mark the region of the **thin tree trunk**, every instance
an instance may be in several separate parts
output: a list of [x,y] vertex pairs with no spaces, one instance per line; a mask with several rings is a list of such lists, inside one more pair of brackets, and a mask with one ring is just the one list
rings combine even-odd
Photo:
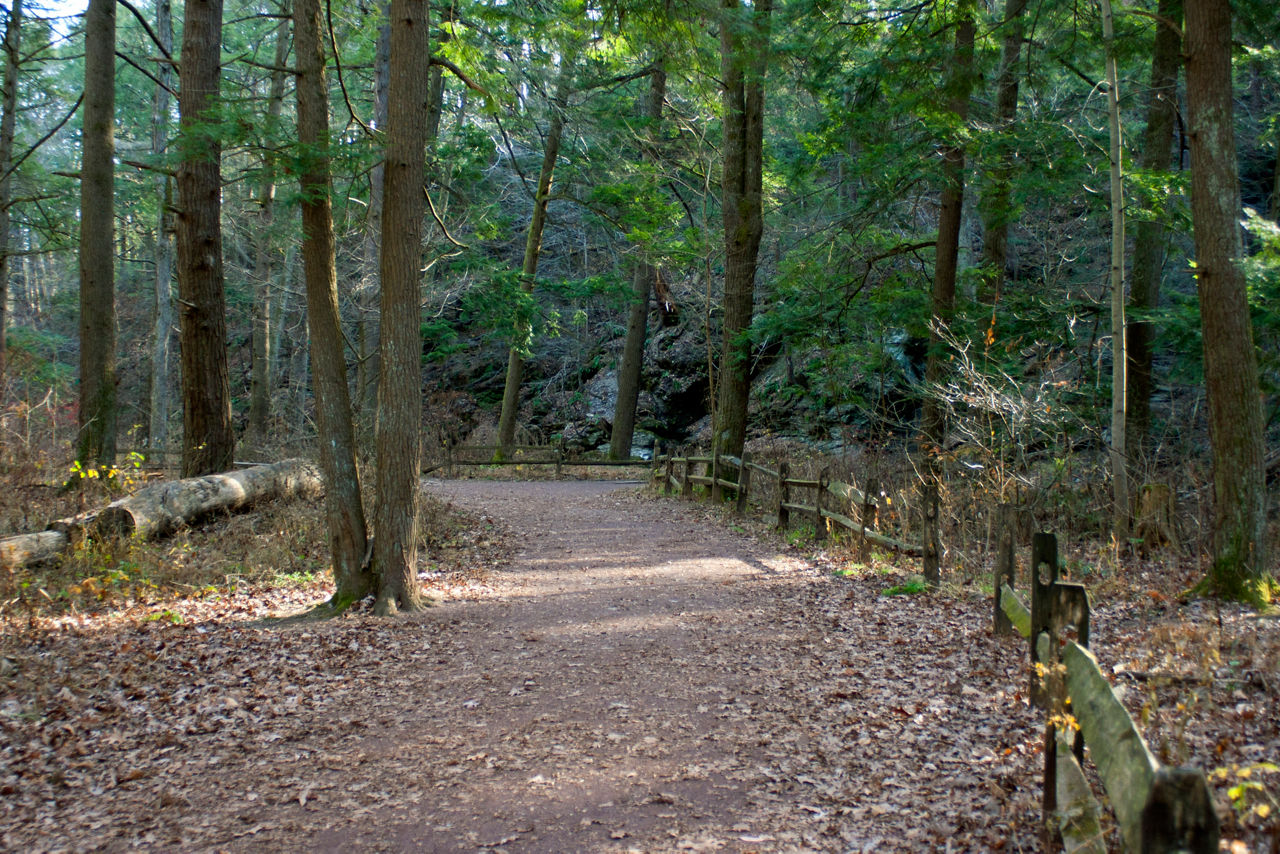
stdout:
[[77,459],[84,464],[114,465],[116,450],[116,415],[114,253],[113,236],[115,0],[91,0],[85,15],[85,86],[81,182],[80,257],[80,396]]
[[303,150],[303,167],[299,175],[311,360],[319,438],[320,459],[325,485],[325,502],[335,586],[331,607],[342,609],[373,591],[373,578],[365,566],[367,533],[358,468],[338,303],[329,150],[330,142],[319,0],[295,0],[298,140]]
[[[272,260],[272,231],[276,190],[275,155],[269,152],[264,157],[262,179],[259,194],[258,233],[255,238],[255,297],[253,305],[251,390],[248,432],[254,443],[261,443],[267,434],[271,410],[272,383],[270,344],[272,283],[274,272]],[[289,54],[288,19],[282,18],[276,28],[275,67],[271,74],[267,110],[267,123],[273,127],[279,123],[283,108],[286,82],[285,67]],[[288,15],[287,0],[283,12]]]
[[[1150,433],[1150,400],[1153,390],[1152,369],[1155,327],[1145,316],[1158,307],[1164,258],[1165,226],[1157,217],[1136,222],[1129,304],[1137,315],[1128,319],[1127,341],[1128,369],[1127,435],[1130,459],[1136,460],[1147,449]],[[1140,157],[1141,168],[1148,171],[1162,171],[1170,168],[1177,111],[1177,77],[1180,60],[1181,40],[1178,28],[1182,15],[1182,0],[1160,0],[1157,12],[1158,20],[1152,61],[1147,118]]]
[[[994,304],[999,302],[1004,288],[1008,258],[1008,233],[1012,212],[1010,193],[1013,169],[1009,155],[1003,151],[998,154],[998,160],[980,203],[983,222],[982,264],[985,269],[979,301]],[[997,81],[997,125],[1006,134],[1013,126],[1016,118],[1020,77],[1018,68],[1022,43],[1024,39],[1024,15],[1028,0],[1007,0],[1003,24],[1002,54]]]
[[[360,413],[372,413],[376,410],[379,368],[378,341],[378,262],[382,232],[383,192],[385,165],[380,159],[370,171],[370,201],[364,244],[365,269],[355,299],[357,310],[356,331],[359,353],[356,381],[355,405]],[[386,131],[390,43],[389,6],[382,4],[384,22],[379,28],[374,61],[374,128]]]
[[[933,328],[926,363],[926,380],[928,387],[922,413],[922,430],[924,441],[929,447],[929,460],[943,446],[946,431],[945,412],[934,390],[942,383],[945,377],[946,352],[939,328],[949,325],[954,310],[957,267],[964,192],[965,149],[963,145],[952,143],[943,149],[943,176],[931,311]],[[975,29],[972,17],[965,16],[957,24],[952,75],[947,87],[950,91],[949,108],[961,123],[967,119],[972,81]]]
[[[547,211],[548,198],[564,130],[566,100],[572,71],[570,58],[566,55],[562,60],[551,108],[551,114],[529,227],[527,233],[522,269],[522,287],[526,295],[533,293]],[[509,458],[514,441],[524,365],[524,354],[531,345],[532,325],[527,317],[521,316],[516,322],[513,341],[509,351],[509,358],[499,423],[497,458]]]
[[[610,456],[614,459],[625,459],[631,456],[637,406],[646,337],[649,308],[649,295],[658,270],[640,258],[633,274],[633,287],[632,300],[622,358],[618,371],[616,405],[610,440]],[[643,142],[644,160],[651,163],[656,159],[655,145],[659,135],[659,129],[665,97],[666,71],[660,62],[651,77],[651,84],[645,115],[648,121],[647,140]]]
[[761,0],[746,8],[737,0],[722,0],[720,20],[721,65],[724,126],[722,203],[725,249],[723,332],[714,444],[725,454],[740,457],[745,443],[750,377],[750,343],[748,334],[754,309],[754,290],[759,248],[763,231],[762,191],[764,86],[768,60],[772,0]]
[[423,196],[428,88],[428,5],[426,0],[391,0],[390,73],[381,265],[381,356],[376,444],[377,458],[374,565],[379,581],[376,610],[382,614],[418,609],[422,605],[416,581],[418,497],[422,396],[419,285],[424,209]]
[[235,443],[231,418],[220,214],[221,187],[220,144],[215,134],[200,133],[200,126],[215,121],[220,75],[220,48],[222,0],[186,0],[180,71],[180,107],[182,158],[177,181],[179,200],[177,242],[184,425],[182,472],[187,477],[223,471],[232,465]]
[[[149,444],[153,452],[162,454],[166,450],[171,396],[170,369],[173,317],[172,289],[174,220],[173,216],[172,181],[168,174],[158,173],[154,181],[159,209],[155,245],[154,306],[150,401]],[[151,153],[158,161],[167,150],[170,116],[170,90],[174,71],[169,63],[158,63],[155,71],[158,81],[153,98]],[[156,34],[163,48],[172,55],[173,35],[171,0],[157,0]]]
[[9,264],[10,208],[12,195],[10,169],[12,162],[15,127],[16,97],[20,55],[22,16],[22,0],[12,0],[3,43],[5,55],[4,76],[0,98],[0,182],[0,396],[6,387],[7,371],[6,357],[7,347]]
[[1267,561],[1263,426],[1257,362],[1243,273],[1236,263],[1242,252],[1240,225],[1241,208],[1232,112],[1231,41],[1231,10],[1229,0],[1197,0],[1186,5],[1185,50],[1192,175],[1192,198],[1197,288],[1199,296],[1214,482],[1213,563],[1206,583],[1219,595],[1260,605],[1266,597],[1273,567]]
[[1127,353],[1125,345],[1125,250],[1124,199],[1122,177],[1122,146],[1114,26],[1110,0],[1100,0],[1103,34],[1106,47],[1105,71],[1109,122],[1109,159],[1111,222],[1110,282],[1111,290],[1112,380],[1110,461],[1113,481],[1113,534],[1118,544],[1123,544],[1128,537],[1130,508],[1126,437],[1126,381]]

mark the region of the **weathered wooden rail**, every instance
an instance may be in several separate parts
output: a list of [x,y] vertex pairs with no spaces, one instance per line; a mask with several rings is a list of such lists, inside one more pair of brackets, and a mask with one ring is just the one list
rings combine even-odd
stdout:
[[[745,513],[749,505],[753,480],[766,477],[775,487],[773,508],[779,529],[787,530],[794,514],[810,521],[817,539],[824,540],[834,525],[848,530],[860,537],[862,557],[865,561],[871,544],[916,556],[925,554],[925,546],[889,536],[873,529],[880,514],[879,489],[874,479],[868,479],[864,491],[851,484],[830,480],[827,469],[823,469],[817,479],[792,478],[788,460],[779,461],[777,471],[754,462],[749,451],[740,458],[715,452],[708,456],[654,456],[654,475],[668,495],[677,492],[684,497],[694,497],[694,486],[704,486],[713,501],[723,501],[727,492],[733,496],[737,513]],[[797,494],[806,492],[811,496],[811,503],[801,502]],[[703,467],[703,474],[696,473],[699,466]]]
[[613,460],[572,452],[564,444],[554,445],[518,445],[510,447],[511,457],[499,459],[494,457],[499,450],[499,446],[446,446],[445,459],[423,467],[422,473],[427,474],[443,469],[450,472],[461,466],[533,466],[550,465],[555,467],[555,476],[560,477],[565,466],[604,467],[649,467],[652,461],[640,458]]
[[[1108,850],[1101,827],[1101,808],[1082,770],[1086,742],[1117,821],[1126,849],[1133,852],[1209,854],[1218,850],[1219,827],[1205,776],[1201,769],[1162,766],[1151,752],[1089,649],[1089,602],[1084,586],[1059,581],[1057,546],[1053,534],[1035,534],[1030,572],[1032,603],[1029,609],[1013,590],[1014,560],[1011,532],[1006,524],[1001,531],[995,576],[994,632],[1009,636],[1015,628],[1030,644],[1032,701],[1048,714],[1044,739],[1044,812],[1047,835],[1056,827],[1066,851],[1104,854]],[[1075,641],[1064,637],[1074,629]]]

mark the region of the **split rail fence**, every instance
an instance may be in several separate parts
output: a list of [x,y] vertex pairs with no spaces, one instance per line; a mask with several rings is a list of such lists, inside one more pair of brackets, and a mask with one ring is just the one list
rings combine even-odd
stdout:
[[1089,598],[1083,585],[1059,581],[1058,547],[1053,533],[1034,535],[1031,559],[1031,607],[1027,607],[1013,590],[1015,559],[1011,524],[1002,524],[995,572],[994,633],[1009,636],[1014,629],[1029,642],[1031,663],[1030,698],[1048,714],[1044,737],[1044,785],[1043,806],[1046,836],[1059,834],[1065,851],[1104,854],[1108,850],[1102,829],[1102,810],[1082,770],[1086,742],[1114,812],[1126,849],[1133,852],[1210,854],[1218,851],[1219,827],[1205,775],[1201,769],[1163,766],[1154,757],[1089,649]]
[[816,479],[792,477],[789,460],[781,460],[776,471],[753,461],[748,451],[740,458],[715,452],[708,456],[654,456],[654,475],[667,493],[693,498],[695,486],[703,486],[713,502],[723,502],[727,495],[733,497],[736,512],[745,514],[756,486],[762,478],[772,486],[773,506],[778,527],[785,530],[791,525],[793,516],[810,521],[816,539],[823,540],[835,525],[848,530],[860,537],[862,558],[866,559],[872,544],[915,556],[925,556],[926,580],[932,554],[935,573],[931,583],[937,583],[938,556],[940,552],[936,523],[930,530],[929,519],[938,520],[938,500],[936,488],[924,491],[925,521],[926,535],[923,543],[909,542],[874,530],[881,513],[878,483],[871,477],[861,490],[851,484],[831,480],[825,467]]

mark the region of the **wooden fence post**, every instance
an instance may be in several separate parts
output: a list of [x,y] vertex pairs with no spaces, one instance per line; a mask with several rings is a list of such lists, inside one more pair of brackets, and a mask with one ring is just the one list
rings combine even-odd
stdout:
[[814,504],[813,518],[815,531],[814,536],[816,541],[824,541],[827,536],[827,521],[822,512],[825,506],[829,483],[829,470],[824,467],[819,473]]
[[751,471],[749,467],[750,459],[750,452],[744,451],[741,458],[741,465],[739,469],[738,488],[735,506],[736,513],[741,515],[746,512],[749,488],[750,488]]
[[672,480],[674,476],[674,456],[669,452],[666,458],[665,465],[665,473],[663,488],[664,495],[669,495],[673,492]]
[[562,465],[565,459],[565,447],[563,442],[557,446],[555,462],[555,475],[556,479],[560,479],[562,472]]
[[683,462],[683,467],[681,481],[681,497],[688,498],[692,498],[692,490],[693,484],[690,478],[692,464],[687,449]]
[[721,471],[721,452],[718,445],[713,449],[712,460],[710,466],[711,488],[711,495],[712,501],[718,504],[723,501],[723,491],[720,483]]
[[923,573],[927,587],[936,588],[940,585],[941,572],[940,555],[941,551],[939,509],[939,497],[937,483],[931,479],[922,484],[923,514],[924,523],[923,540]]
[[866,531],[874,529],[877,519],[878,506],[876,497],[879,491],[878,481],[874,478],[869,478],[866,482],[860,515],[861,529],[861,540],[859,548],[859,562],[864,564],[868,562],[870,555],[870,543],[866,536]]
[[993,632],[996,636],[1010,636],[1013,632],[1013,625],[1001,606],[1002,587],[1007,583],[1012,590],[1015,585],[1014,523],[1014,509],[1012,505],[1004,503],[999,506],[997,517],[997,542],[995,558]]
[[777,509],[778,527],[785,531],[789,525],[789,509],[787,505],[790,501],[789,470],[789,462],[785,459],[780,461],[778,470]]

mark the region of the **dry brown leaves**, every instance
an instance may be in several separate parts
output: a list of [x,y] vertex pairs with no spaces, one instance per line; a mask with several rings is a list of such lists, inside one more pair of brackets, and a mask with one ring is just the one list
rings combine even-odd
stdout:
[[[326,622],[266,623],[263,615],[298,610],[326,595],[323,587],[236,586],[218,593],[101,613],[8,623],[0,683],[0,843],[12,850],[176,850],[765,851],[1037,850],[1041,717],[1026,705],[1025,649],[990,637],[988,603],[980,597],[883,596],[904,572],[882,563],[850,579],[834,576],[839,558],[788,547],[760,529],[698,506],[649,500],[604,484],[447,482],[429,488],[468,520],[432,528],[422,578],[437,607],[396,620],[378,620],[360,611]],[[1275,683],[1239,677],[1251,667],[1274,666],[1274,633],[1229,613],[1217,645],[1232,657],[1189,672],[1213,677],[1178,732],[1191,762],[1207,765],[1276,754]],[[1172,669],[1186,660],[1152,659],[1177,644],[1146,608],[1100,608],[1095,644],[1102,659],[1133,669]],[[1130,696],[1161,729],[1184,685]],[[1261,823],[1231,829],[1246,845],[1261,844]],[[1198,650],[1204,639],[1192,633],[1184,648]]]

